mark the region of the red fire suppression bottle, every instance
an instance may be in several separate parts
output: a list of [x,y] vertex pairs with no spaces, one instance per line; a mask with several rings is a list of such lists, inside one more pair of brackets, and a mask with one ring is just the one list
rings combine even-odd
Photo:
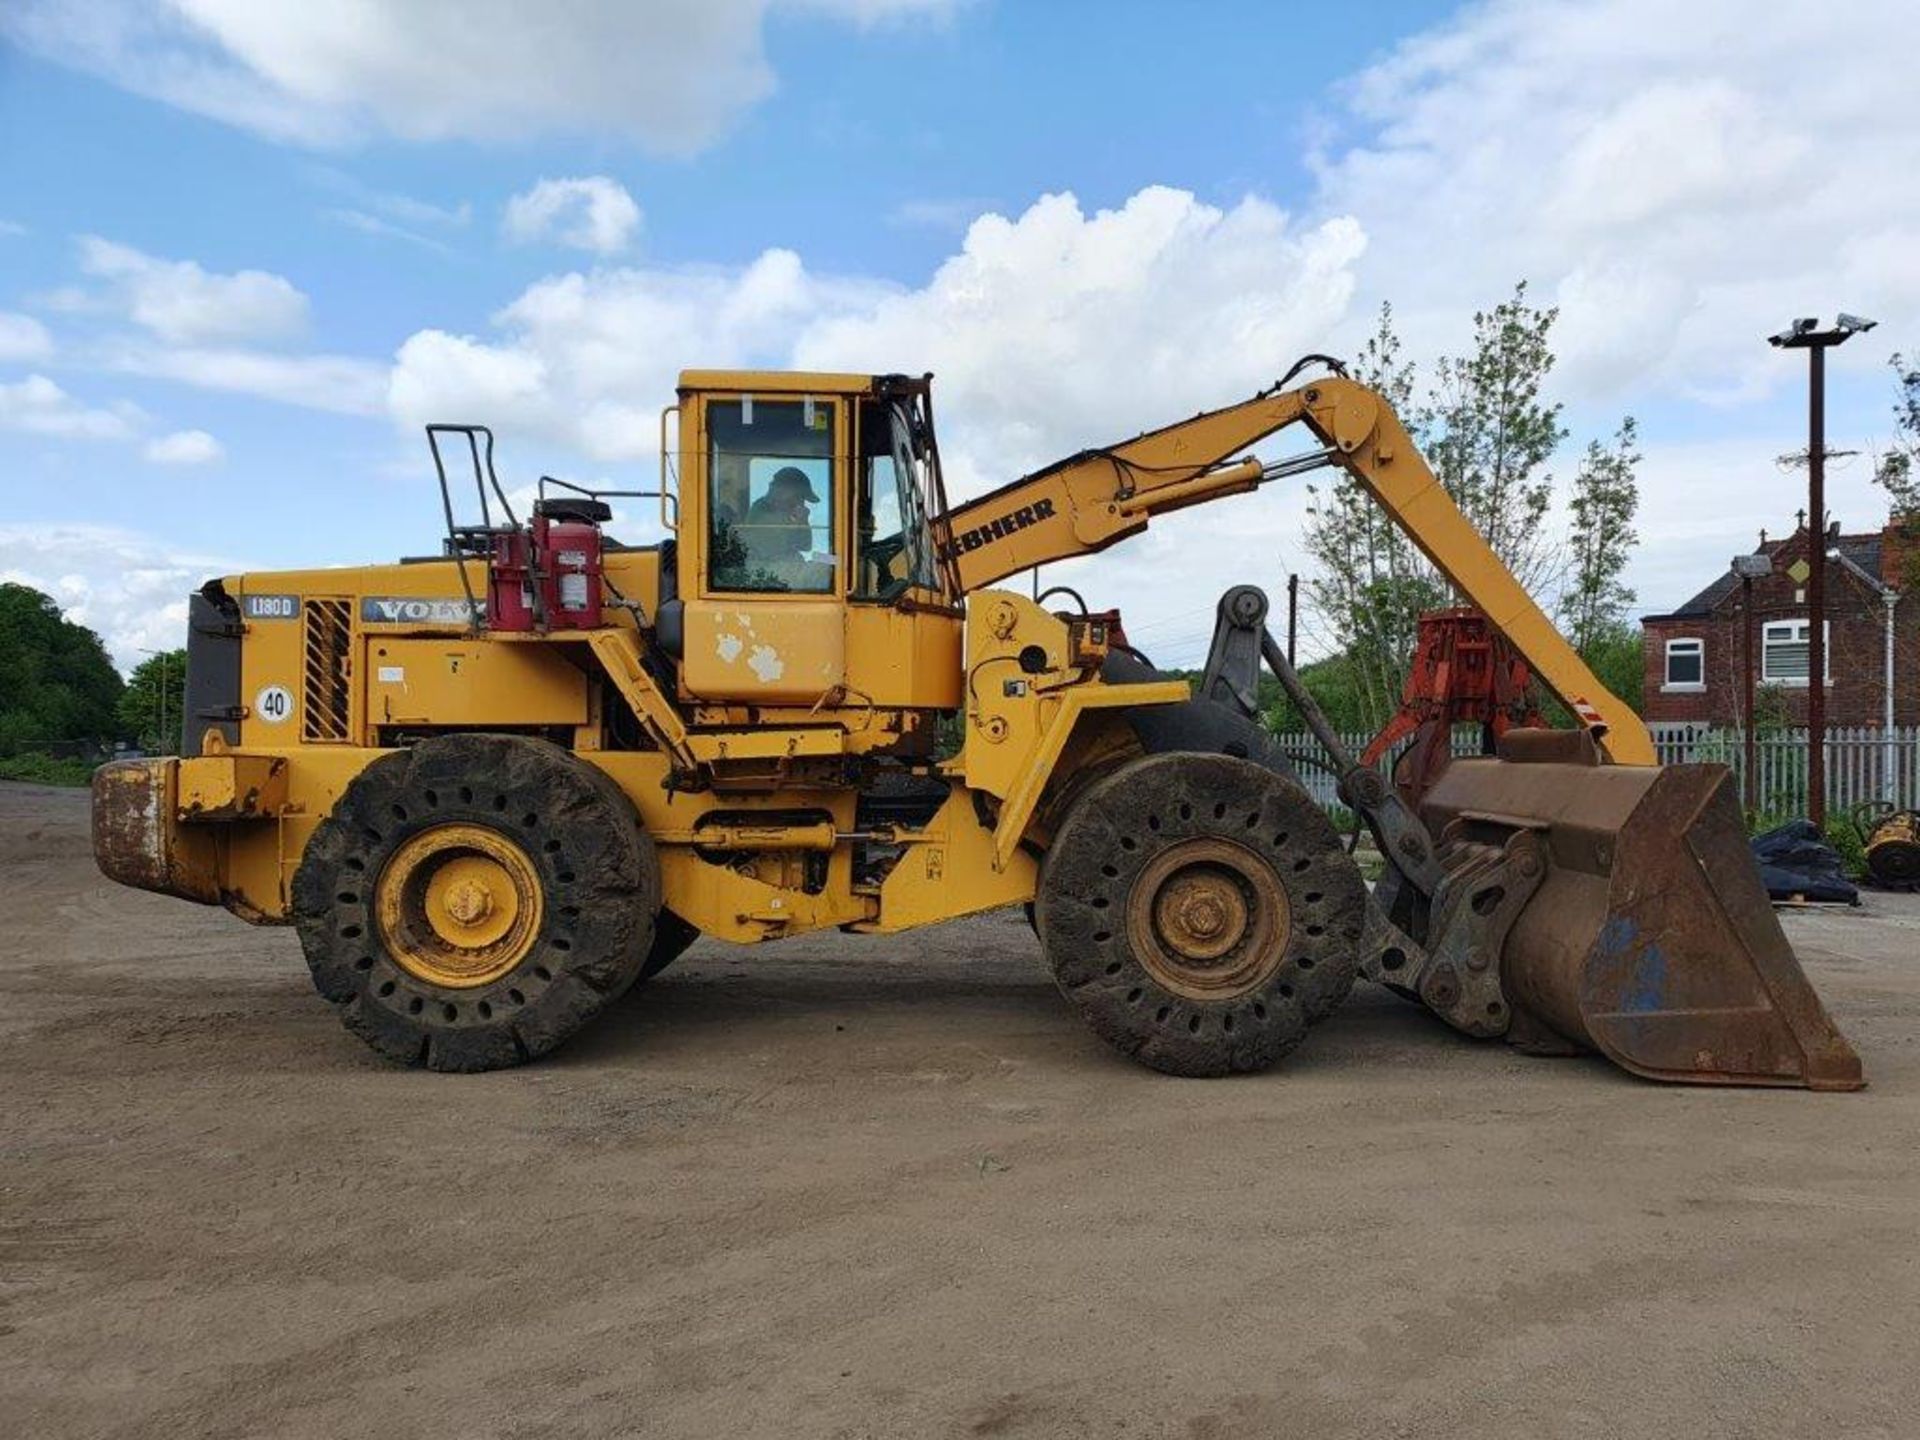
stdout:
[[602,625],[602,534],[599,526],[612,516],[605,501],[560,496],[536,503],[532,525],[534,552],[538,560],[541,593],[548,629],[589,629]]
[[504,631],[531,631],[535,624],[530,564],[531,539],[527,531],[514,528],[493,534],[489,562],[485,621],[489,629]]

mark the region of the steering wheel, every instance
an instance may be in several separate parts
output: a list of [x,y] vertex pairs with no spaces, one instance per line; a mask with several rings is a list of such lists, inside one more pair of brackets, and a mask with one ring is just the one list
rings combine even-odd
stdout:
[[877,598],[887,599],[900,594],[911,582],[911,577],[894,578],[891,574],[893,563],[905,550],[907,537],[903,534],[868,540],[862,545],[860,559],[863,574],[870,569],[873,577],[873,589]]

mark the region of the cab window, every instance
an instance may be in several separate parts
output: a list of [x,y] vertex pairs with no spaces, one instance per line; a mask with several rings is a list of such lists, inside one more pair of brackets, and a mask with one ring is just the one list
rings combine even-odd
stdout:
[[833,450],[835,404],[825,400],[743,398],[710,401],[707,407],[709,588],[735,592],[832,593],[835,584]]
[[868,402],[860,405],[857,462],[855,595],[865,598],[890,599],[915,586],[934,588],[932,549],[922,502],[920,461],[915,454],[909,417],[898,403]]

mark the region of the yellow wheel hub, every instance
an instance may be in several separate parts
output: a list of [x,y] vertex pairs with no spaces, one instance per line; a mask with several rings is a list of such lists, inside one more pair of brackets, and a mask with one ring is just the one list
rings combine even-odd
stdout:
[[456,823],[433,827],[405,841],[386,864],[377,884],[375,914],[381,937],[394,961],[415,977],[444,988],[469,988],[490,983],[512,971],[531,949],[543,917],[542,891],[532,861],[518,845],[499,833],[480,826]]

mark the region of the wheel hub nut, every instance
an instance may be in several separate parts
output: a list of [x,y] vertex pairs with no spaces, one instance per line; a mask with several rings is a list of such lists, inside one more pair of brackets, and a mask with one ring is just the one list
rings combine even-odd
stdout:
[[1183,917],[1186,928],[1196,936],[1203,939],[1210,938],[1218,934],[1225,924],[1224,908],[1211,896],[1201,896],[1193,899],[1187,906]]
[[1241,939],[1249,919],[1246,903],[1232,880],[1208,867],[1195,867],[1173,876],[1161,891],[1156,908],[1157,926],[1165,942],[1192,963],[1211,964],[1233,950]]
[[463,881],[453,886],[447,894],[445,908],[449,916],[460,925],[472,926],[486,917],[492,909],[492,899],[484,886],[471,881]]

